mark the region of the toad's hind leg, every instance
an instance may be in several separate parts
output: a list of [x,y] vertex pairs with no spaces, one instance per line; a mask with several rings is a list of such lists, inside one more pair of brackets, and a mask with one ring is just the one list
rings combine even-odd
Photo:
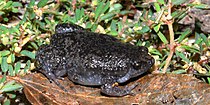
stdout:
[[121,88],[117,86],[116,86],[113,84],[105,84],[101,86],[101,92],[109,96],[122,96],[129,95],[133,95],[133,93],[131,92],[138,84],[137,83],[130,86],[127,86],[123,88]]

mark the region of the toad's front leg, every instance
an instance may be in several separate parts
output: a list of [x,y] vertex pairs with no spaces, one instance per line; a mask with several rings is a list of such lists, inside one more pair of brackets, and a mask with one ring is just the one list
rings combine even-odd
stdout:
[[[59,77],[61,76],[56,77],[56,75],[51,71],[53,70],[49,70],[51,69],[47,66],[44,66],[44,70],[41,70],[41,71],[50,81],[51,83],[53,81],[57,86],[66,92],[68,91],[60,84],[60,83],[57,79],[61,78]],[[40,67],[40,69],[41,69],[41,68]],[[39,71],[40,71],[40,70],[39,69]]]

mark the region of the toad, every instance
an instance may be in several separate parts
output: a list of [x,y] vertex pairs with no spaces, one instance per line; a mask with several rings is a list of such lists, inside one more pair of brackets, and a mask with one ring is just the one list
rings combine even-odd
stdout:
[[66,90],[57,80],[61,78],[66,75],[68,79],[75,83],[82,85],[89,86],[101,86],[101,93],[110,96],[123,96],[128,95],[133,93],[131,91],[139,84],[134,84],[130,86],[120,87],[115,83],[120,84],[126,82],[132,78],[139,76],[146,72],[153,66],[154,62],[154,58],[149,55],[147,47],[141,46],[136,46],[129,43],[124,43],[112,36],[105,34],[90,32],[81,27],[77,25],[64,23],[56,26],[55,30],[55,34],[51,36],[50,43],[49,45],[43,45],[37,50],[36,57],[37,69],[47,77],[51,81],[55,82],[61,89]]

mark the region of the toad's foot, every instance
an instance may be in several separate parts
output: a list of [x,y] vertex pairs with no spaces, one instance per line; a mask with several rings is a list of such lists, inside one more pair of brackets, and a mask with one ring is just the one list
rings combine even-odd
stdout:
[[129,95],[133,95],[133,93],[131,91],[139,84],[137,83],[134,84],[130,86],[126,86],[125,88],[120,88],[115,85],[111,84],[108,84],[102,85],[101,90],[101,92],[107,95],[112,96],[122,96]]
[[63,87],[57,79],[57,78],[61,78],[60,77],[56,77],[52,72],[44,72],[44,73],[50,81],[50,82],[54,82],[57,86],[63,90],[63,91],[68,92],[65,88],[66,87]]

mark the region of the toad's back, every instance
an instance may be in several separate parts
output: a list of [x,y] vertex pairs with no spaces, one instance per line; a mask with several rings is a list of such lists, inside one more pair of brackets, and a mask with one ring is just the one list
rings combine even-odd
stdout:
[[[147,56],[147,48],[143,47],[134,46],[128,43],[123,43],[121,42],[117,39],[108,35],[95,33],[84,31],[75,31],[77,32],[72,32],[60,34],[54,34],[52,37],[51,41],[51,45],[58,47],[60,48],[58,49],[63,49],[66,54],[65,56],[68,62],[69,67],[66,68],[72,68],[68,70],[68,76],[75,82],[77,82],[84,85],[99,85],[103,84],[101,80],[105,78],[111,78],[115,81],[120,78],[124,76],[128,73],[130,69],[133,69],[132,63],[138,59],[144,59],[144,56]],[[137,75],[144,73],[146,69],[142,69],[141,73]],[[143,62],[142,65],[144,64]]]

